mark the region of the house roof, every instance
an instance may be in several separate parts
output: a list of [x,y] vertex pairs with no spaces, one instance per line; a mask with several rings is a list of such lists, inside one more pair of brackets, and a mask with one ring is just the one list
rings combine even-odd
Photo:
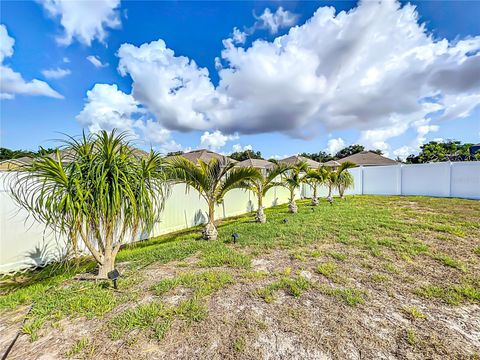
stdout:
[[194,163],[198,163],[199,159],[207,163],[213,158],[215,158],[221,161],[231,161],[236,162],[236,161],[225,156],[205,149],[199,149],[201,150],[196,150],[185,153],[181,155]]
[[263,169],[269,169],[274,167],[276,165],[271,162],[261,159],[247,159],[243,161],[242,161],[237,164],[237,166],[244,167],[251,167]]
[[337,161],[335,160],[331,160],[322,164],[325,166],[327,166],[336,167],[342,165]]
[[21,166],[28,165],[32,164],[33,160],[33,158],[32,157],[24,156],[24,157],[9,159],[4,160],[0,162],[0,164],[5,164],[9,163],[15,166]]
[[288,157],[277,162],[282,163],[290,165],[295,164],[299,162],[306,162],[309,167],[314,168],[319,168],[322,164],[311,159],[301,156],[296,155],[294,156]]
[[343,163],[349,161],[354,163],[359,166],[376,166],[393,165],[398,164],[396,161],[381,155],[368,151],[364,151],[357,153],[338,160],[339,163]]

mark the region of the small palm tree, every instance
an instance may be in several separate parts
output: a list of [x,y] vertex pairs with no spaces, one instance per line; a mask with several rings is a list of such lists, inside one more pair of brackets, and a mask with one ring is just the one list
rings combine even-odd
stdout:
[[327,198],[328,199],[332,199],[332,190],[336,187],[339,191],[340,196],[343,200],[344,196],[344,191],[349,187],[353,186],[353,177],[347,170],[356,166],[353,162],[346,161],[339,166],[335,171],[329,171],[327,178],[327,184],[329,188],[329,192]]
[[214,240],[218,237],[218,232],[215,226],[215,205],[222,203],[226,193],[232,189],[241,187],[242,182],[257,179],[261,176],[255,169],[250,167],[236,168],[235,163],[229,160],[220,160],[213,158],[207,163],[201,160],[198,161],[198,165],[182,156],[176,156],[169,160],[171,174],[169,175],[176,183],[185,183],[187,187],[191,187],[198,191],[208,204],[208,222],[203,231],[203,238],[207,240]]
[[356,166],[354,163],[348,161],[343,163],[337,171],[340,170],[336,179],[336,185],[341,199],[344,199],[344,193],[346,189],[353,187],[354,183],[354,179],[352,174],[350,172],[346,171],[347,169],[352,168]]
[[148,234],[158,220],[168,190],[160,156],[152,151],[145,157],[141,157],[130,144],[125,133],[119,133],[114,130],[109,133],[105,131],[76,138],[70,137],[64,141],[63,154],[67,153],[71,161],[67,162],[61,158],[61,153],[57,150],[55,156],[42,155],[29,166],[22,167],[11,184],[12,194],[17,203],[28,211],[33,218],[45,224],[57,233],[67,237],[70,247],[70,252],[76,254],[78,244],[82,242],[93,256],[99,267],[98,278],[106,278],[108,273],[114,269],[116,256],[122,244],[128,240],[133,241],[137,240],[140,234]]
[[260,223],[266,223],[266,217],[264,211],[263,202],[263,198],[272,187],[280,185],[280,182],[276,182],[277,178],[290,169],[287,165],[283,164],[276,164],[273,168],[262,173],[262,171],[258,169],[255,169],[259,175],[258,177],[245,182],[241,186],[254,192],[257,198],[257,210],[255,220]]
[[306,172],[308,169],[308,165],[304,162],[297,162],[296,164],[289,166],[289,171],[286,172],[281,185],[287,188],[290,192],[288,209],[290,213],[297,213],[298,209],[295,200],[295,190],[300,187],[304,180],[302,173]]
[[323,166],[317,169],[308,169],[305,178],[305,182],[309,184],[313,189],[313,195],[311,201],[312,206],[317,206],[318,204],[317,190],[318,186],[328,184],[328,181],[330,173],[329,169]]

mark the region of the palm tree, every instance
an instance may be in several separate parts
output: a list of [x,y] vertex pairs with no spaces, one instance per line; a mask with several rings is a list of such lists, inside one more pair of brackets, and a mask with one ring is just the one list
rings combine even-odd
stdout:
[[301,173],[308,171],[308,165],[304,162],[297,162],[296,164],[289,166],[289,171],[286,172],[281,185],[287,188],[290,192],[288,209],[290,213],[297,213],[298,209],[295,200],[295,189],[299,188],[304,181],[304,179]]
[[215,226],[215,205],[223,202],[224,195],[232,189],[241,187],[242,182],[261,178],[256,169],[250,167],[236,168],[235,163],[229,160],[220,160],[213,158],[207,163],[198,159],[198,165],[182,156],[175,156],[169,160],[170,167],[171,171],[170,175],[174,182],[181,183],[185,183],[187,187],[191,187],[198,191],[208,204],[208,222],[203,231],[203,238],[207,240],[216,240],[218,232]]
[[308,169],[305,178],[305,182],[309,184],[313,189],[313,195],[311,201],[312,206],[317,206],[318,204],[317,190],[318,186],[328,184],[328,180],[330,173],[329,169],[323,166],[317,169]]
[[69,245],[69,254],[76,254],[79,243],[83,242],[98,264],[98,278],[106,278],[108,273],[114,269],[116,256],[122,244],[128,240],[135,241],[142,234],[148,234],[158,220],[168,191],[166,184],[165,173],[162,169],[162,158],[152,151],[144,157],[140,156],[128,141],[126,133],[119,133],[114,130],[109,133],[105,131],[76,138],[70,137],[63,141],[62,153],[68,155],[70,162],[65,161],[58,149],[54,156],[42,155],[30,165],[21,168],[11,185],[13,197],[21,207],[25,208],[33,218],[51,228],[56,233],[67,237]]
[[255,220],[260,223],[266,223],[266,217],[264,211],[263,202],[263,198],[272,187],[280,185],[280,183],[276,181],[278,176],[279,176],[286,172],[290,168],[284,164],[276,164],[273,168],[269,170],[265,173],[258,169],[255,169],[259,175],[258,177],[242,183],[242,187],[246,188],[254,192],[257,198],[257,210]]
[[341,199],[344,199],[344,193],[346,189],[353,187],[354,183],[354,179],[352,174],[350,172],[346,171],[347,169],[352,168],[356,166],[354,163],[350,162],[347,161],[342,164],[337,171],[341,170],[340,171],[337,176],[336,181],[336,185]]
[[352,168],[357,165],[351,162],[347,161],[341,164],[335,171],[329,171],[327,176],[327,180],[326,182],[329,188],[329,192],[327,198],[330,202],[332,198],[332,191],[336,186],[339,191],[340,196],[343,200],[344,194],[345,189],[353,185],[353,177],[346,169]]

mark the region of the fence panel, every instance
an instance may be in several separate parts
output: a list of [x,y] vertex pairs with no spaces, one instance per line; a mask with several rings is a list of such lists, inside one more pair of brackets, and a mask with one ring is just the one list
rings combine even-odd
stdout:
[[363,168],[363,194],[389,195],[401,195],[401,168],[398,164],[392,166],[385,166],[367,167]]
[[451,192],[450,196],[455,197],[459,197],[475,199],[480,199],[480,162],[458,162],[452,163],[451,170]]
[[415,164],[402,166],[402,195],[419,195],[443,197],[450,197],[450,163],[432,163],[430,164]]

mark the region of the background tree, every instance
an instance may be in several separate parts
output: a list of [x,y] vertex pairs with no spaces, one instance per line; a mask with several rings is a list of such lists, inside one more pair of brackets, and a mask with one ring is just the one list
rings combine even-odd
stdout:
[[299,155],[305,157],[306,157],[318,162],[323,163],[334,159],[335,158],[331,155],[323,151],[321,151],[317,153],[303,153]]
[[263,158],[260,151],[246,150],[239,152],[234,152],[228,156],[231,157],[229,158],[239,161],[243,161],[249,159],[263,159]]
[[173,152],[168,152],[166,155],[167,157],[172,156],[176,156],[181,155],[185,152],[181,151],[175,151]]
[[144,159],[135,155],[135,150],[128,141],[125,133],[118,133],[114,130],[109,133],[103,131],[97,134],[85,135],[78,139],[70,137],[65,141],[62,150],[67,150],[74,160],[66,163],[62,161],[59,149],[53,157],[42,155],[30,165],[23,167],[11,184],[12,193],[18,204],[24,208],[37,220],[68,238],[71,251],[76,252],[79,243],[83,243],[93,256],[99,267],[98,278],[106,278],[108,273],[114,269],[115,259],[121,245],[128,240],[135,241],[142,234],[148,234],[159,219],[167,192],[165,174],[162,170],[162,157],[151,151]]
[[345,157],[350,156],[357,153],[361,152],[365,150],[364,146],[357,144],[353,144],[355,145],[351,145],[342,149],[335,154],[335,159],[341,159]]
[[242,183],[242,187],[250,190],[254,192],[257,198],[257,203],[256,222],[262,223],[266,223],[266,217],[264,211],[263,202],[263,198],[272,187],[277,186],[282,182],[277,178],[286,172],[290,168],[284,164],[278,164],[270,170],[263,172],[259,169],[255,169],[258,173],[258,177],[249,180]]
[[173,181],[179,183],[185,183],[187,188],[191,187],[198,191],[200,196],[204,198],[208,206],[208,222],[203,231],[203,238],[207,240],[217,240],[218,232],[215,226],[215,205],[222,203],[226,193],[232,189],[241,187],[241,183],[251,180],[261,178],[256,169],[248,167],[234,167],[235,163],[229,160],[219,160],[213,157],[208,164],[200,159],[197,165],[184,157],[180,156],[176,156],[168,160],[170,167],[170,176]]
[[470,151],[472,144],[468,143],[463,144],[459,141],[451,140],[444,141],[446,142],[431,141],[421,146],[420,151],[418,155],[409,155],[406,160],[407,163],[426,163],[431,162],[454,161],[469,161],[476,160],[475,154],[472,155]]
[[295,201],[295,190],[300,187],[304,180],[302,173],[305,173],[308,169],[308,165],[304,162],[299,162],[294,165],[289,166],[289,171],[286,172],[284,176],[281,184],[289,190],[290,194],[289,199],[289,203],[288,207],[290,213],[298,213],[298,208]]
[[54,153],[56,150],[56,148],[46,148],[39,147],[39,151],[21,150],[13,150],[6,148],[0,147],[0,161],[11,159],[14,159],[22,157],[37,157],[43,155]]

